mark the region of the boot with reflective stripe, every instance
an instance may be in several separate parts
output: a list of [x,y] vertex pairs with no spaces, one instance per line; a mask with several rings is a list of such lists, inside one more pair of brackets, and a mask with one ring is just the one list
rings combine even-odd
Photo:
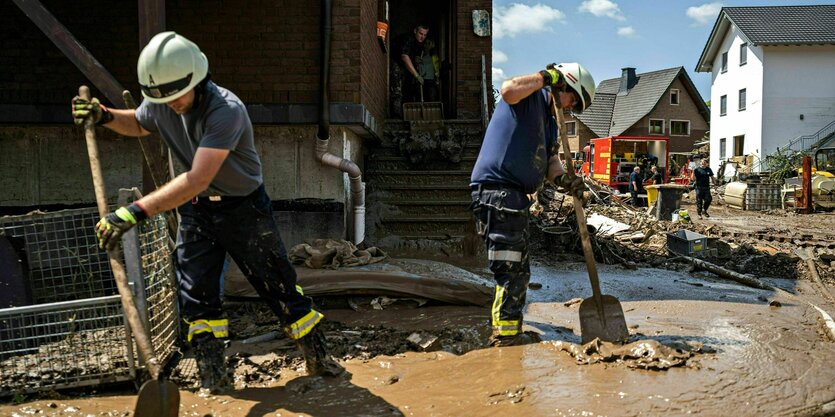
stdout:
[[517,346],[537,343],[541,342],[541,338],[538,334],[531,332],[519,332],[519,334],[503,336],[495,333],[490,337],[489,344],[493,347],[498,347]]
[[216,339],[211,333],[204,333],[194,336],[192,343],[199,374],[201,388],[207,389],[213,393],[220,393],[232,389],[231,377],[229,375],[224,353],[225,349],[225,344],[223,340]]
[[310,333],[296,341],[298,347],[306,361],[308,375],[315,376],[336,376],[344,373],[344,368],[331,358],[329,354],[326,340],[323,332],[318,325]]

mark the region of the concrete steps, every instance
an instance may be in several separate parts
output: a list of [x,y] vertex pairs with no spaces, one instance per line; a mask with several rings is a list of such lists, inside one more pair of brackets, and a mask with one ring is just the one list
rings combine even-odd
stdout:
[[451,135],[445,139],[457,141],[462,151],[455,161],[445,160],[434,156],[425,161],[414,163],[401,152],[400,144],[411,139],[408,123],[387,121],[384,138],[379,145],[368,148],[365,161],[365,176],[367,184],[368,222],[373,224],[368,236],[370,243],[387,248],[384,243],[427,240],[457,242],[473,234],[473,221],[469,206],[471,201],[469,179],[480,148],[483,133],[479,121],[457,121],[445,122]]

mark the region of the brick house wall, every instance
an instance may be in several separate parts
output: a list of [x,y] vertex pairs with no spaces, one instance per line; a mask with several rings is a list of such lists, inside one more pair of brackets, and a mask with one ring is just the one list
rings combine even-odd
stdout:
[[[693,144],[704,136],[708,129],[708,122],[699,111],[693,96],[691,96],[679,76],[667,90],[654,109],[621,135],[626,136],[644,136],[649,135],[649,119],[664,119],[664,136],[670,137],[670,152],[690,152],[693,148]],[[670,135],[670,120],[686,120],[690,122],[690,135]],[[679,105],[670,105],[670,89],[678,89],[680,94]]]
[[492,37],[477,37],[473,31],[472,10],[487,10],[492,17],[492,2],[483,0],[458,0],[458,4],[456,25],[457,41],[456,50],[457,88],[456,101],[458,118],[479,118],[481,114],[482,93],[481,82],[481,56],[485,54],[486,62],[486,77],[488,92],[488,102],[492,103],[492,79],[490,69],[492,65]]

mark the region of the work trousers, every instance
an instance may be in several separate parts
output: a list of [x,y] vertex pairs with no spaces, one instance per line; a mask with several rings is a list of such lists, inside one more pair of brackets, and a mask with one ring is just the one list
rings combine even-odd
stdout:
[[530,277],[530,268],[528,252],[528,223],[530,202],[525,192],[507,187],[478,186],[473,188],[471,208],[475,217],[477,233],[485,240],[489,264],[489,269],[493,272],[496,285],[493,306],[491,312],[491,324],[494,336],[514,336],[521,332],[523,321],[523,312],[526,301],[526,292]]
[[712,201],[712,196],[709,187],[695,187],[696,195],[696,199],[697,213],[700,215],[707,212],[710,205]]
[[296,283],[297,276],[289,260],[272,213],[271,202],[263,185],[246,197],[224,197],[219,201],[212,201],[208,198],[199,197],[179,207],[180,221],[176,248],[177,262],[176,268],[180,292],[181,315],[190,325],[188,341],[197,333],[212,332],[216,338],[226,337],[227,319],[223,319],[221,278],[227,253],[231,256],[256,291],[278,317],[282,326],[291,338],[300,338],[309,332],[322,318],[321,314],[312,309],[312,300],[302,295]]

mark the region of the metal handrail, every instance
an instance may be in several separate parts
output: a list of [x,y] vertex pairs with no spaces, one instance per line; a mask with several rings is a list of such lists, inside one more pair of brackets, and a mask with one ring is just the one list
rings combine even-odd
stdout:
[[[774,152],[771,155],[778,153],[786,153],[790,151],[801,152],[811,149],[819,145],[821,141],[828,139],[831,135],[835,134],[835,119],[814,134],[798,136],[779,148]],[[755,165],[754,170],[759,171],[763,164],[767,160],[767,156],[764,158],[760,159],[759,163]],[[795,147],[799,142],[800,146]]]

